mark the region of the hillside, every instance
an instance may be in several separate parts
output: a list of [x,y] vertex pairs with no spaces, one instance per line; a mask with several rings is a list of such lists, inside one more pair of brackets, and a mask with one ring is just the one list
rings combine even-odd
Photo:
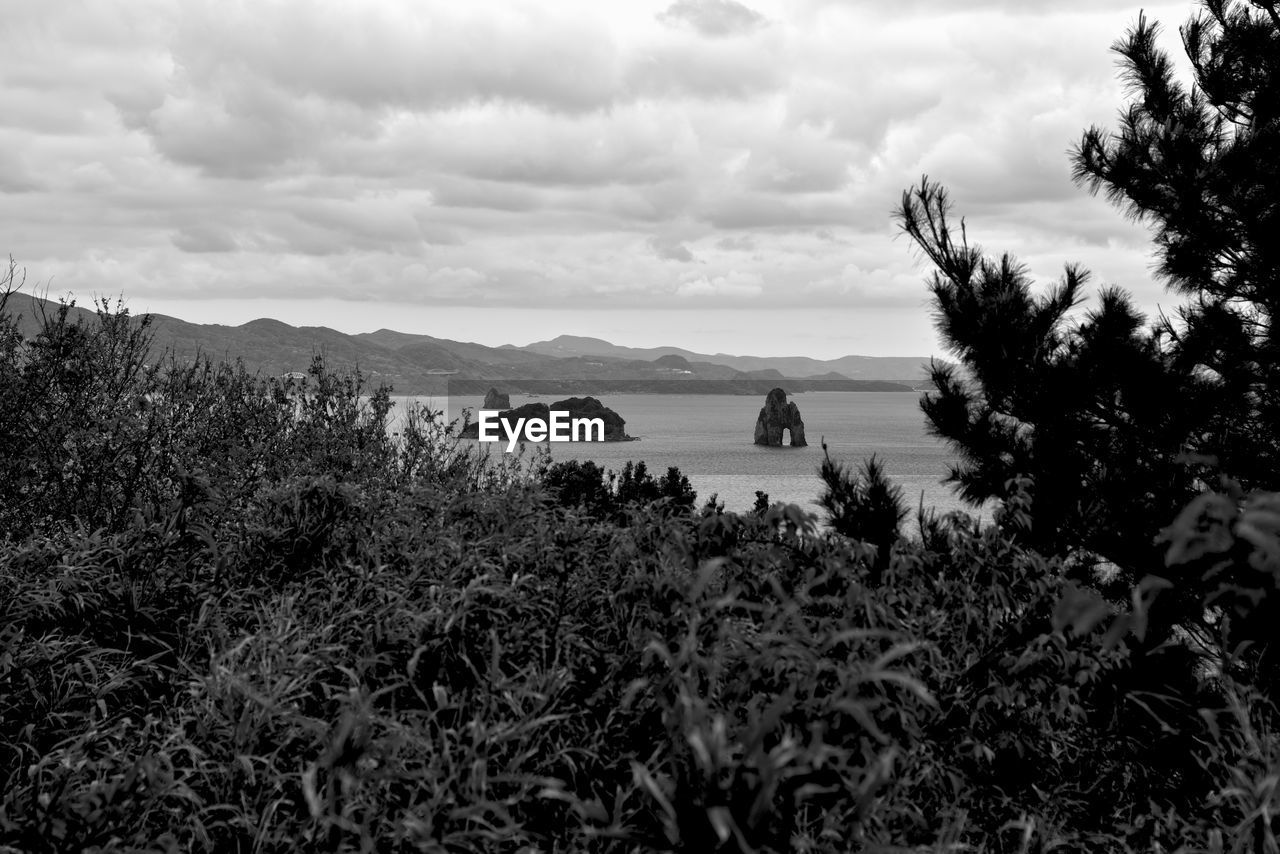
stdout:
[[[170,352],[183,361],[201,353],[215,359],[242,360],[249,369],[269,375],[306,371],[315,354],[322,354],[333,369],[361,368],[372,386],[390,385],[396,393],[428,395],[481,394],[496,383],[508,392],[545,394],[639,393],[762,394],[782,382],[790,393],[818,390],[855,391],[909,391],[923,381],[922,360],[852,357],[826,362],[804,358],[727,357],[707,356],[674,348],[641,349],[618,347],[602,340],[562,337],[526,347],[495,347],[385,329],[352,335],[325,327],[296,327],[276,319],[257,319],[238,326],[192,323],[175,317],[152,314],[153,353]],[[22,328],[28,336],[36,331],[39,312],[56,310],[56,304],[20,293],[11,296],[10,311],[23,317]],[[94,319],[94,313],[81,307],[71,309],[75,317]],[[866,363],[862,368],[837,370],[834,365],[855,363]]]
[[820,360],[802,356],[764,357],[760,356],[698,353],[677,347],[635,348],[619,346],[597,338],[562,335],[550,340],[534,342],[521,348],[529,352],[553,356],[592,356],[652,360],[666,356],[679,356],[691,362],[710,362],[730,367],[743,372],[773,370],[784,376],[802,378],[815,377],[833,372],[849,379],[897,381],[916,381],[927,377],[928,357],[877,357],[852,355],[830,360]]

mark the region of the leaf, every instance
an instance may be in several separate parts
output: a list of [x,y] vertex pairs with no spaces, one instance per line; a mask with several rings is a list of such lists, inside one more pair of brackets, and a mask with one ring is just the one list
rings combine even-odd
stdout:
[[895,645],[889,650],[876,659],[876,660],[871,666],[873,670],[880,671],[892,662],[904,657],[919,649],[923,648],[925,644],[918,642],[902,642]]
[[935,707],[939,704],[925,686],[919,681],[905,674],[894,671],[877,671],[861,675],[861,678],[868,681],[892,682],[902,686],[908,690],[928,706]]
[[721,844],[725,843],[734,835],[734,822],[728,808],[721,806],[707,808],[707,816]]
[[1273,494],[1252,496],[1246,502],[1235,531],[1236,536],[1254,546],[1249,558],[1249,564],[1260,571],[1275,572],[1280,568],[1280,497]]
[[1089,633],[1111,613],[1111,606],[1104,598],[1094,591],[1081,588],[1072,582],[1066,588],[1055,606],[1052,618],[1052,625],[1055,631],[1061,631],[1069,627],[1077,636]]
[[632,760],[631,765],[634,782],[650,794],[658,803],[669,818],[675,820],[676,812],[669,799],[658,782],[647,768],[639,762]]
[[1216,493],[1205,493],[1192,500],[1175,519],[1157,538],[1157,543],[1168,543],[1164,563],[1170,567],[1191,563],[1208,555],[1220,555],[1229,552],[1235,541],[1231,528],[1238,514],[1236,504],[1227,496]]
[[878,726],[864,704],[854,700],[842,700],[834,703],[834,708],[850,716],[879,742],[883,744],[888,744],[890,739]]
[[316,779],[318,768],[315,763],[311,763],[302,775],[303,793],[312,819],[318,819],[322,811],[322,806],[316,788]]

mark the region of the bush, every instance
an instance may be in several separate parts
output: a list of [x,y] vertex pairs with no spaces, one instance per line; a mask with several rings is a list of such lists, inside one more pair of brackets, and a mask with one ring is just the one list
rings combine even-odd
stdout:
[[877,549],[873,564],[873,578],[877,580],[890,563],[890,549],[899,538],[902,524],[907,515],[907,509],[902,499],[902,490],[888,480],[882,466],[874,455],[864,462],[860,474],[852,474],[839,462],[831,460],[825,441],[823,447],[824,459],[818,472],[825,487],[819,498],[820,505],[827,511],[829,525],[838,533],[865,541]]
[[686,477],[674,466],[669,467],[666,474],[655,480],[644,462],[627,462],[620,473],[607,472],[593,462],[569,460],[550,465],[540,478],[557,502],[566,507],[579,507],[600,518],[610,517],[620,520],[625,519],[628,508],[645,507],[661,504],[669,513],[691,513],[698,497]]

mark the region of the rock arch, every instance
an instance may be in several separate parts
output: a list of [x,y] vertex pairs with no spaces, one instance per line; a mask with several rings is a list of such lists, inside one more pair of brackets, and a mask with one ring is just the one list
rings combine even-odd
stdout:
[[754,443],[759,445],[782,446],[784,429],[789,433],[791,446],[800,447],[807,445],[803,422],[797,404],[787,401],[786,392],[781,388],[774,388],[769,392],[756,422]]

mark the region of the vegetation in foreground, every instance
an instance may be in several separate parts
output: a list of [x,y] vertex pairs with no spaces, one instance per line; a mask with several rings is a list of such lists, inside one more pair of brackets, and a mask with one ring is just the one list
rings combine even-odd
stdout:
[[915,535],[902,536],[902,501],[877,464],[823,463],[825,528],[797,508],[760,502],[748,515],[697,502],[677,470],[656,479],[638,464],[612,479],[591,465],[486,462],[421,413],[388,435],[389,398],[316,363],[305,386],[286,385],[224,364],[151,361],[145,325],[104,304],[94,325],[53,314],[26,337],[0,303],[0,847],[3,851],[1276,851],[1280,772],[1275,637],[1280,521],[1275,423],[1272,317],[1278,262],[1258,225],[1274,226],[1279,108],[1278,5],[1205,0],[1206,16],[1183,32],[1200,86],[1190,95],[1173,86],[1144,21],[1120,47],[1143,95],[1118,138],[1084,137],[1080,169],[1157,219],[1166,273],[1194,298],[1179,320],[1147,328],[1116,293],[1079,323],[1068,313],[1082,279],[1071,269],[1058,292],[1036,300],[1020,267],[952,240],[945,196],[927,182],[903,200],[902,224],[935,263],[940,325],[971,377],[942,373],[925,414],[964,456],[954,476],[968,494],[1001,501],[994,526],[921,514]]
[[[890,560],[857,538],[859,524],[882,526],[867,540],[880,543],[903,519],[876,465],[856,476],[827,463],[831,531],[786,505],[737,516],[710,503],[700,507],[676,470],[656,480],[637,465],[612,482],[588,464],[493,466],[427,419],[411,419],[399,437],[388,437],[386,394],[362,397],[359,380],[328,375],[319,361],[301,389],[222,365],[146,365],[146,327],[105,308],[96,326],[48,318],[36,339],[4,338],[5,476],[0,581],[0,847],[20,851],[111,850],[956,850],[965,845],[994,850],[1150,848],[1197,850],[1270,838],[1271,717],[1242,681],[1195,679],[1192,650],[1150,650],[1131,642],[1143,612],[1121,612],[1065,581],[1061,563],[1018,544],[1028,501],[1006,503],[999,528],[979,529],[962,517],[924,521],[919,539],[892,542]],[[1147,662],[1164,655],[1188,664],[1179,685],[1155,684]]]
[[[824,465],[830,528],[793,507],[775,504],[741,516],[695,498],[677,470],[655,479],[639,464],[611,480],[591,464],[486,463],[427,417],[410,418],[399,437],[387,434],[387,395],[362,396],[358,377],[333,377],[319,361],[300,388],[213,363],[148,365],[145,326],[104,307],[95,326],[47,317],[37,338],[4,337],[3,521],[0,573],[0,849],[15,851],[564,851],[1125,850],[1270,850],[1277,752],[1272,707],[1229,650],[1142,643],[1153,614],[1148,584],[1122,609],[1068,581],[1064,565],[1019,543],[1033,506],[1024,488],[986,529],[961,516],[922,519],[916,539],[900,538],[901,502],[874,463],[855,475],[833,460]],[[1189,517],[1168,530],[1186,580],[1212,564],[1242,582],[1268,574],[1280,551],[1255,548],[1248,532],[1279,518],[1280,503],[1212,496],[1220,527]],[[1238,605],[1245,616],[1259,587],[1243,584]]]

